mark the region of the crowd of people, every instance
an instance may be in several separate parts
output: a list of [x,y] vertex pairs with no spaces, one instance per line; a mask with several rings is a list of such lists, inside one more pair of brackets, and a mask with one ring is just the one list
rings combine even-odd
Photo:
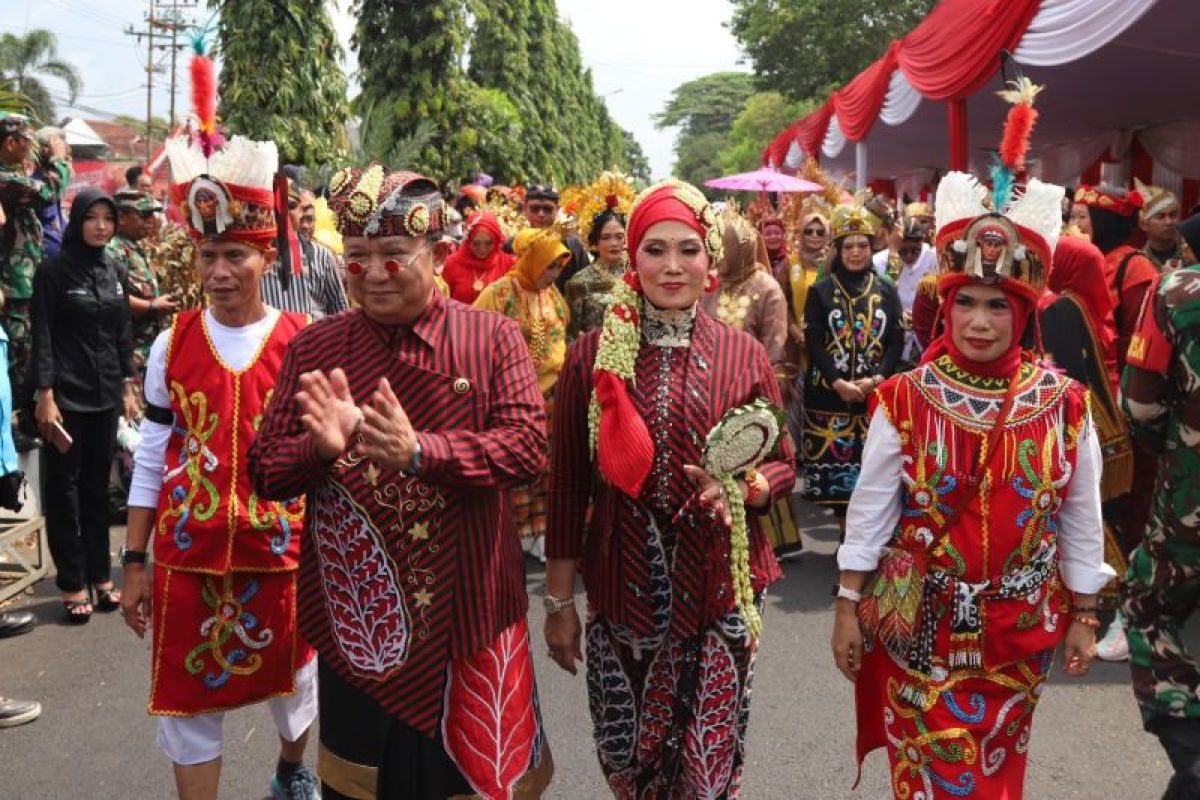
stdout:
[[[169,208],[155,200],[140,169],[114,194],[84,187],[62,211],[72,169],[63,136],[12,113],[0,117],[0,177],[3,370],[0,505],[6,505],[19,451],[42,450],[40,497],[64,615],[74,624],[117,609],[138,637],[151,636],[150,710],[181,799],[217,797],[225,712],[267,702],[281,738],[273,796],[347,798],[539,797],[553,778],[552,735],[543,726],[532,662],[524,559],[546,563],[544,647],[572,675],[584,661],[597,758],[617,798],[736,797],[746,765],[745,738],[766,590],[803,544],[797,502],[824,506],[841,531],[831,657],[855,689],[859,760],[883,746],[896,797],[1022,797],[1032,717],[1060,645],[1066,675],[1086,675],[1094,657],[1128,661],[1146,729],[1159,737],[1175,769],[1167,798],[1200,797],[1200,677],[1180,638],[1197,599],[1197,327],[1200,220],[1160,187],[1080,186],[1073,192],[1021,175],[1020,157],[1004,163],[989,188],[963,172],[943,175],[932,199],[905,204],[827,184],[823,193],[712,204],[697,188],[671,179],[637,191],[627,176],[606,172],[586,187],[446,185],[377,163],[344,168],[316,187],[280,166],[275,142],[181,136],[168,142]],[[127,506],[122,586],[111,575],[109,510],[114,489]],[[0,726],[36,719],[37,702],[0,700]],[[31,615],[0,614],[0,636],[27,632]],[[320,721],[315,771],[304,764],[313,723]],[[582,577],[587,613],[576,608],[576,578]]]

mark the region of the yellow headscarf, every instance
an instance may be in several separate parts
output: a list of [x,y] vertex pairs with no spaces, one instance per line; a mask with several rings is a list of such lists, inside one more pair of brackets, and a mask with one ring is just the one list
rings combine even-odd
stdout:
[[571,257],[571,252],[564,244],[559,234],[552,229],[526,228],[517,233],[513,241],[513,252],[517,255],[517,259],[509,273],[517,279],[523,289],[527,291],[537,291],[537,282],[546,271],[563,259]]

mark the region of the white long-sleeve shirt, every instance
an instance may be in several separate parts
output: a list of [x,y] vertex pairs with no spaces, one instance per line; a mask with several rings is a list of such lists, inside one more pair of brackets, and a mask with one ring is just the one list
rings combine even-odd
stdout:
[[[163,479],[166,450],[172,427],[143,418],[140,427],[141,440],[134,454],[134,469],[128,499],[128,507],[156,508]],[[268,307],[265,318],[246,326],[229,327],[217,322],[210,310],[204,310],[205,320],[212,343],[221,359],[230,368],[238,372],[249,364],[274,326],[280,314],[278,310]],[[147,360],[144,396],[147,403],[166,408],[170,407],[170,395],[166,380],[166,353],[171,333],[169,329],[160,333],[153,343]]]
[[[839,569],[869,572],[875,569],[894,532],[902,512],[902,454],[899,433],[881,409],[872,417],[864,448],[860,475],[847,510],[845,542],[838,551]],[[1059,511],[1057,537],[1061,571],[1065,585],[1073,592],[1092,595],[1097,592],[1116,574],[1103,560],[1104,545],[1100,495],[1101,450],[1089,416],[1080,434],[1075,466],[1068,493]]]

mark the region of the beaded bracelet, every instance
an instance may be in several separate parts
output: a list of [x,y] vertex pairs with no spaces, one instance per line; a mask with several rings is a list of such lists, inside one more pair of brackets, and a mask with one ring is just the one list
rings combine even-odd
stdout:
[[1071,615],[1073,621],[1094,629],[1098,629],[1100,625],[1099,619],[1094,616],[1088,616],[1083,614],[1075,613]]

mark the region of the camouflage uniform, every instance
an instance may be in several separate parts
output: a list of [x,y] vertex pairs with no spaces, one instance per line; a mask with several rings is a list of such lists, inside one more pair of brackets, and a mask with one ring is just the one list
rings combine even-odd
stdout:
[[[4,310],[0,321],[10,341],[9,373],[14,389],[23,385],[31,342],[30,314],[29,310],[34,275],[43,258],[43,230],[37,211],[59,201],[59,193],[51,183],[37,180],[27,175],[23,165],[0,164],[0,198],[7,220],[0,243],[0,289],[4,294]],[[59,175],[69,175],[64,161]]]
[[1158,734],[1175,761],[1172,745],[1164,729],[1194,724],[1194,749],[1200,755],[1200,670],[1184,648],[1182,630],[1200,601],[1200,264],[1163,275],[1148,294],[1131,345],[1122,384],[1123,406],[1132,419],[1134,437],[1161,456],[1151,520],[1144,540],[1133,552],[1123,586],[1123,611],[1126,618],[1134,690],[1146,728]]
[[[107,244],[107,252],[112,263],[120,267],[126,275],[128,290],[131,296],[150,301],[162,295],[158,280],[147,253],[143,250],[141,241],[134,241],[118,233]],[[144,378],[146,364],[153,341],[164,326],[162,319],[152,312],[132,318],[134,362],[140,376]],[[149,195],[133,192],[120,192],[114,198],[119,210],[131,210],[141,213],[156,212],[160,207]]]

